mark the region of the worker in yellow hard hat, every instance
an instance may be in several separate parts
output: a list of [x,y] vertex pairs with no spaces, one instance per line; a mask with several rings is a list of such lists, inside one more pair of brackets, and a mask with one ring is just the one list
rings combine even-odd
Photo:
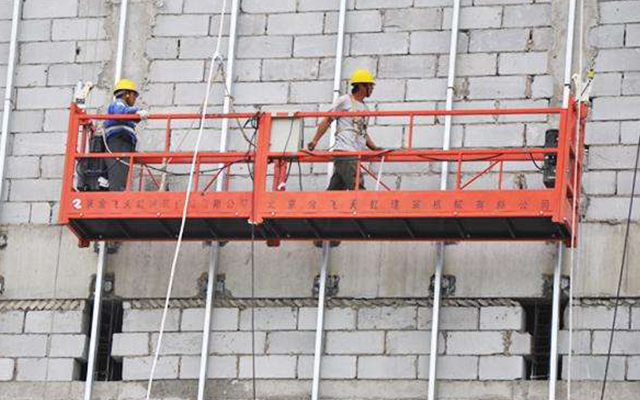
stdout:
[[[358,183],[356,181],[358,164],[356,157],[345,155],[340,157],[339,152],[344,151],[354,152],[368,149],[375,150],[381,150],[375,144],[367,132],[369,117],[325,117],[319,125],[315,134],[308,146],[308,150],[314,150],[317,146],[318,142],[327,131],[334,119],[337,126],[334,150],[337,154],[334,160],[334,171],[327,190],[354,190],[357,184],[361,190],[365,188],[361,173]],[[364,100],[372,95],[375,85],[374,75],[366,69],[357,69],[352,75],[350,81],[351,92],[336,99],[329,112],[360,112],[369,110]],[[331,246],[337,246],[339,241],[331,241]],[[318,247],[322,246],[320,241],[313,242]]]
[[[105,132],[107,146],[109,152],[134,152],[136,147],[137,139],[135,130],[137,122],[141,119],[146,119],[148,113],[144,110],[140,110],[135,104],[139,94],[135,82],[129,79],[120,79],[113,88],[114,99],[108,108],[107,114],[137,114],[140,118],[137,120],[105,120],[103,125]],[[123,191],[126,187],[129,166],[126,161],[118,159],[105,159],[107,169],[108,187],[110,191]]]

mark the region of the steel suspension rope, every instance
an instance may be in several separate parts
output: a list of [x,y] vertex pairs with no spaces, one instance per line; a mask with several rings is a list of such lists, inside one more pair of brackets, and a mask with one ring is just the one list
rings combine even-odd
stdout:
[[210,90],[213,80],[213,76],[215,65],[217,61],[222,61],[219,53],[222,39],[222,33],[227,0],[223,0],[220,15],[219,31],[215,50],[212,56],[211,61],[204,100],[201,115],[199,131],[193,155],[183,209],[179,234],[176,243],[165,300],[158,339],[154,355],[147,388],[146,400],[150,399],[153,383],[154,375],[162,345],[162,340],[166,322],[174,278],[186,223],[188,207],[191,193],[198,154],[203,132],[206,115],[210,94]]

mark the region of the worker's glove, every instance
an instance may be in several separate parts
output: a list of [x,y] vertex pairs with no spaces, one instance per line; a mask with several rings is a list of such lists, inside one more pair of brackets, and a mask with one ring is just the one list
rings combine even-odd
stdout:
[[149,112],[146,110],[139,110],[137,113],[139,116],[141,120],[146,120],[148,118]]

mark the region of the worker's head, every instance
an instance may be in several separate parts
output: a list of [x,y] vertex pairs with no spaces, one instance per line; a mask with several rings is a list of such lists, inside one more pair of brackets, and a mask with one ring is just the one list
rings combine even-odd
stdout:
[[134,106],[138,96],[138,92],[134,81],[127,79],[120,79],[116,84],[113,89],[113,93],[116,98],[121,98],[130,106]]
[[368,97],[370,97],[373,91],[375,84],[374,76],[371,72],[365,69],[357,69],[352,75],[350,80],[351,88],[351,93],[355,96],[361,99]]

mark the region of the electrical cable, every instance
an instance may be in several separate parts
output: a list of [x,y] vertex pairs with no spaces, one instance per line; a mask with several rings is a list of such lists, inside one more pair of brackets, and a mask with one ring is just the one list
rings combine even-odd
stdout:
[[222,61],[219,53],[222,39],[222,30],[227,0],[223,0],[220,16],[219,28],[217,41],[214,53],[213,52],[207,83],[207,88],[203,105],[198,136],[194,150],[193,155],[182,215],[180,229],[176,243],[165,300],[156,349],[154,353],[147,389],[146,400],[150,399],[154,376],[155,371],[162,346],[162,342],[175,274],[183,236],[187,218],[187,214],[196,165],[205,122],[207,107],[209,102],[210,90],[213,80],[213,74],[216,61]]
[[626,225],[622,257],[615,300],[613,319],[611,328],[604,374],[601,391],[600,400],[604,400],[609,369],[616,323],[621,293],[622,282],[626,263],[626,260],[632,215],[638,169],[640,154],[640,131],[638,137],[638,142],[636,146],[636,154],[633,173],[631,194],[626,222]]

